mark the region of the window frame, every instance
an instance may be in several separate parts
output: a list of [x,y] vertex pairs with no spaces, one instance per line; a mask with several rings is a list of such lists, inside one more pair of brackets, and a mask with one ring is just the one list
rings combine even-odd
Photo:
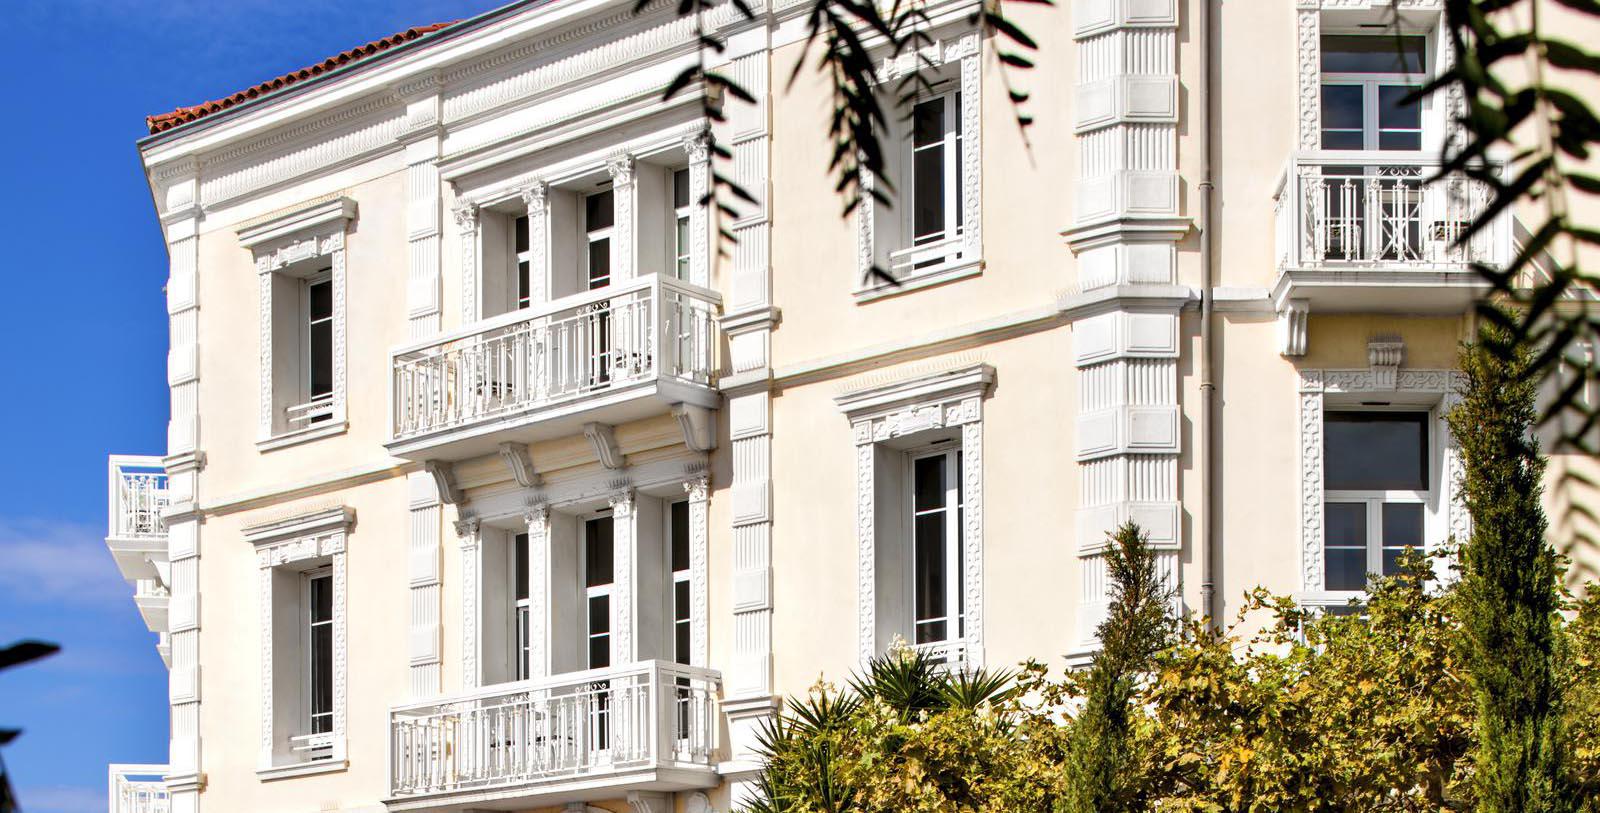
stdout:
[[[507,237],[509,243],[506,254],[509,259],[509,270],[513,277],[510,294],[513,302],[513,310],[526,310],[532,307],[532,286],[531,281],[533,255],[532,244],[532,216],[527,213],[513,215]],[[525,248],[518,250],[517,243],[519,238],[524,240]]]
[[[511,619],[510,636],[508,640],[511,650],[513,681],[528,680],[531,676],[531,614],[533,585],[527,581],[529,570],[529,558],[531,554],[531,533],[524,531],[519,533],[510,533],[510,543],[507,547],[507,571],[510,575],[511,587],[507,592]],[[519,597],[517,590],[519,576],[527,587],[527,593]]]
[[1316,587],[1324,595],[1358,598],[1365,595],[1366,587],[1357,590],[1328,587],[1332,569],[1328,563],[1328,506],[1332,504],[1360,504],[1365,506],[1365,572],[1366,576],[1383,575],[1383,506],[1389,504],[1422,505],[1422,546],[1418,551],[1426,551],[1429,530],[1440,487],[1439,456],[1438,418],[1437,407],[1411,403],[1371,404],[1347,404],[1335,402],[1323,405],[1322,418],[1325,436],[1329,413],[1371,413],[1412,414],[1421,416],[1420,425],[1426,436],[1422,448],[1426,489],[1332,489],[1327,487],[1327,465],[1322,469],[1323,561],[1322,584]]
[[[333,704],[334,665],[331,661],[335,620],[332,606],[334,585],[332,564],[325,564],[299,573],[301,633],[300,659],[302,666],[303,705],[301,717],[303,733],[291,739],[300,739],[325,735],[331,739],[333,732],[334,713]],[[316,711],[316,700],[318,688],[315,635],[318,628],[325,628],[329,639],[330,661],[326,666],[326,691],[329,701],[328,710]],[[325,582],[329,597],[329,613],[327,619],[317,620],[313,585],[317,582]],[[306,745],[295,748],[309,753],[307,761],[314,762],[332,758],[331,746],[312,745],[308,739]],[[325,718],[327,726],[326,731],[318,731],[318,718]]]
[[[671,237],[673,262],[672,271],[675,279],[688,282],[692,273],[693,257],[693,230],[692,215],[696,205],[693,196],[691,169],[687,167],[669,168],[670,177],[668,183],[668,207],[673,213]],[[680,205],[677,198],[678,182],[681,177],[685,191],[685,201]]]
[[[581,281],[588,292],[611,286],[613,280],[612,257],[616,247],[614,241],[616,226],[615,218],[616,190],[613,184],[606,183],[604,187],[579,195],[577,212],[580,230],[583,237],[580,255]],[[609,225],[596,229],[590,229],[588,210],[588,200],[610,194],[612,202],[612,221]],[[593,260],[592,245],[601,241],[607,242],[607,259],[608,265],[603,274],[597,277],[591,265]]]
[[[584,652],[583,660],[585,669],[601,669],[616,666],[611,652],[617,631],[612,627],[615,613],[615,562],[613,558],[613,570],[604,584],[590,586],[588,582],[589,570],[588,560],[589,526],[607,520],[612,520],[612,535],[599,537],[597,544],[614,544],[615,533],[614,516],[609,510],[584,518],[580,527],[582,549],[578,557],[577,578],[578,584],[583,593],[581,628],[583,635]],[[593,630],[592,600],[600,597],[606,598],[605,632],[597,635]],[[606,639],[607,663],[599,666],[593,665],[593,640],[601,635]]]
[[[934,272],[963,259],[965,228],[961,182],[965,143],[962,132],[962,87],[957,79],[939,81],[931,90],[920,94],[914,100],[903,124],[905,128],[899,139],[899,175],[903,201],[900,210],[901,247],[889,253],[890,272],[912,277]],[[939,239],[921,243],[915,231],[915,215],[917,207],[916,159],[919,152],[936,146],[943,150],[942,167],[942,198],[943,226]],[[941,137],[938,141],[919,147],[916,143],[915,125],[917,108],[935,101],[943,101]],[[896,255],[906,258],[904,266],[895,264]]]
[[[1359,151],[1388,152],[1380,147],[1382,129],[1380,120],[1379,87],[1398,87],[1419,88],[1428,82],[1431,74],[1426,67],[1433,64],[1435,48],[1431,36],[1412,34],[1422,41],[1424,71],[1420,73],[1325,71],[1318,65],[1319,89],[1317,100],[1319,117],[1318,144],[1320,149],[1329,150],[1324,141],[1324,134],[1330,129],[1326,125],[1326,108],[1320,89],[1330,86],[1357,86],[1362,88],[1362,145]],[[1416,152],[1429,148],[1431,96],[1418,101],[1418,150],[1392,150],[1396,152]],[[1319,55],[1325,52],[1327,38],[1345,36],[1391,37],[1393,34],[1372,34],[1368,32],[1350,32],[1338,30],[1323,30],[1319,44]],[[1410,128],[1404,128],[1393,132],[1410,132]],[[1346,132],[1350,128],[1337,128]]]
[[[288,424],[302,424],[289,431],[311,428],[333,418],[336,385],[334,381],[335,351],[337,323],[335,310],[333,269],[331,265],[299,279],[299,368],[300,403],[286,408]],[[312,336],[314,329],[321,324],[327,324],[329,333],[328,358],[329,391],[320,397],[313,391],[315,358]],[[312,313],[312,289],[320,285],[328,285],[329,311],[326,317],[317,320]]]
[[[914,648],[945,648],[962,643],[966,638],[963,573],[963,513],[965,506],[962,490],[962,444],[957,440],[946,440],[906,453],[904,498],[907,521],[905,526],[908,538],[906,553],[910,560],[905,569],[908,582],[905,589],[908,603],[906,618],[910,621],[909,642]],[[945,614],[940,618],[918,619],[917,565],[920,560],[918,554],[917,517],[936,513],[944,513],[944,563],[945,577],[943,586]],[[919,512],[916,506],[916,467],[921,460],[941,459],[945,483],[945,503],[940,507]],[[919,626],[938,623],[946,625],[943,639],[920,641]]]

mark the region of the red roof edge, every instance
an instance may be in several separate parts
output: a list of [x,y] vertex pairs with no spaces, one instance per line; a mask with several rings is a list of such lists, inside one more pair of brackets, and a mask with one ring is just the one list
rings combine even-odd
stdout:
[[284,89],[297,83],[343,67],[349,64],[423,37],[460,22],[454,21],[414,27],[342,52],[320,62],[274,78],[245,89],[223,98],[185,107],[180,107],[170,112],[146,116],[149,133],[155,134],[167,131],[250,100]]

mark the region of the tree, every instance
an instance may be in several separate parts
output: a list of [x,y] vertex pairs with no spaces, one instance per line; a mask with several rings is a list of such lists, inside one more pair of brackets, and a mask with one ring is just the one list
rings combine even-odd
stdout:
[[1556,648],[1557,613],[1560,608],[1558,557],[1546,539],[1546,520],[1539,502],[1544,464],[1533,432],[1537,383],[1529,373],[1532,357],[1500,319],[1486,325],[1478,342],[1460,355],[1468,387],[1461,403],[1447,417],[1465,462],[1464,497],[1474,525],[1462,551],[1461,607],[1471,683],[1477,706],[1476,786],[1480,812],[1561,811],[1573,808],[1565,783],[1561,692],[1557,677]]
[[1152,790],[1145,776],[1132,768],[1139,763],[1134,747],[1133,701],[1141,678],[1149,673],[1155,654],[1168,645],[1174,626],[1170,605],[1171,591],[1164,585],[1157,570],[1155,558],[1138,526],[1129,521],[1112,533],[1104,556],[1111,585],[1109,614],[1097,629],[1101,647],[1083,680],[1084,692],[1083,710],[1072,725],[1066,754],[1065,799],[1059,809],[1064,813],[1110,813],[1148,809]]

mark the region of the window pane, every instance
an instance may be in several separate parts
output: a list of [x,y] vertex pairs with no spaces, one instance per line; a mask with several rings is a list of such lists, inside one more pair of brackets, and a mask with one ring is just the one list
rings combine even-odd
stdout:
[[325,624],[311,628],[311,712],[313,716],[332,712],[332,624]]
[[675,208],[681,208],[689,205],[690,189],[688,169],[680,169],[673,172],[673,204]]
[[945,548],[945,516],[941,512],[915,517],[915,543],[914,582],[915,619],[919,621],[932,618],[940,618],[946,615],[945,586],[946,571]]
[[609,652],[609,636],[600,636],[589,639],[589,668],[602,668],[610,665]]
[[943,620],[916,624],[915,644],[937,643],[948,640],[947,631],[947,623]]
[[1326,443],[1326,488],[1332,490],[1427,490],[1427,476],[1428,414],[1415,412],[1328,412],[1325,417]]
[[1364,127],[1363,106],[1363,89],[1361,85],[1330,85],[1322,86],[1322,125],[1325,129],[1336,130],[1354,130],[1359,131]]
[[309,370],[310,395],[314,399],[331,395],[333,390],[332,373],[332,323],[327,320],[310,325]]
[[1408,546],[1420,552],[1424,547],[1424,506],[1418,503],[1387,503],[1382,506],[1383,575],[1392,575],[1398,572],[1398,563],[1400,555]]
[[941,141],[944,135],[944,117],[945,101],[942,97],[927,100],[916,105],[913,114],[913,146],[923,146]]
[[690,599],[690,585],[688,581],[677,581],[674,585],[674,620],[684,620],[689,619],[691,614]]
[[611,227],[614,221],[614,213],[613,194],[611,190],[607,190],[585,197],[585,229],[590,232]]
[[585,546],[585,583],[587,587],[593,587],[607,585],[613,583],[613,521],[610,516],[586,521],[585,528],[586,535]]
[[1324,129],[1322,133],[1322,148],[1330,150],[1357,150],[1365,148],[1364,133],[1358,130],[1330,130]]
[[529,534],[516,534],[514,542],[515,549],[514,566],[515,599],[520,600],[525,600],[529,598],[528,566],[529,562]]
[[529,305],[530,295],[529,278],[530,264],[527,262],[519,262],[517,265],[517,273],[518,303],[519,307],[526,307]]
[[1422,36],[1396,37],[1392,35],[1330,35],[1322,37],[1322,71],[1334,73],[1422,73],[1424,69],[1425,41]]
[[514,241],[515,251],[520,254],[529,250],[530,241],[529,238],[529,220],[527,216],[522,216],[515,219],[514,232]]
[[940,455],[914,460],[914,510],[921,511],[943,508],[945,504],[945,482],[944,457]]
[[1421,129],[1421,106],[1418,100],[1407,100],[1408,96],[1419,88],[1414,86],[1404,85],[1380,85],[1377,89],[1378,95],[1379,129]]
[[934,146],[917,150],[914,155],[913,202],[913,239],[920,239],[925,237],[942,238],[944,229],[944,146]]
[[1421,150],[1421,132],[1389,131],[1384,131],[1379,133],[1378,149],[1394,151],[1412,151]]
[[675,662],[688,665],[691,661],[691,633],[689,621],[681,621],[674,625]]
[[686,500],[670,504],[671,568],[674,571],[688,570],[690,566],[689,557],[689,505]]
[[322,281],[308,286],[309,304],[309,316],[311,321],[332,318],[332,286],[331,281]]
[[601,287],[609,283],[610,269],[610,263],[609,238],[588,242],[588,276],[590,289]]
[[610,629],[609,608],[609,596],[605,595],[588,597],[588,631],[591,636],[609,633]]
[[1366,582],[1366,560],[1367,528],[1365,503],[1326,503],[1325,508],[1325,588],[1331,590],[1363,590]]
[[331,577],[327,576],[320,576],[311,579],[309,584],[311,601],[310,612],[310,623],[326,622],[332,620],[331,606],[332,602]]

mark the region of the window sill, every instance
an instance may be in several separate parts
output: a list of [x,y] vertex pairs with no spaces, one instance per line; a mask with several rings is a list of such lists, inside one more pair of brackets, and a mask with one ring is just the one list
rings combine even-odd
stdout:
[[853,296],[858,305],[881,299],[980,275],[986,264],[980,259],[967,261],[959,261],[932,268],[919,270],[914,274],[901,278],[898,284],[877,283],[853,292]]
[[270,781],[345,771],[348,767],[348,759],[330,759],[261,768],[256,771],[258,778],[262,781]]
[[263,440],[258,440],[256,445],[260,453],[296,445],[327,437],[345,433],[348,428],[348,420],[339,420],[295,430]]
[[1321,590],[1298,593],[1292,596],[1296,603],[1306,608],[1348,607],[1352,600],[1361,603],[1366,603],[1369,594],[1365,591],[1337,591]]

